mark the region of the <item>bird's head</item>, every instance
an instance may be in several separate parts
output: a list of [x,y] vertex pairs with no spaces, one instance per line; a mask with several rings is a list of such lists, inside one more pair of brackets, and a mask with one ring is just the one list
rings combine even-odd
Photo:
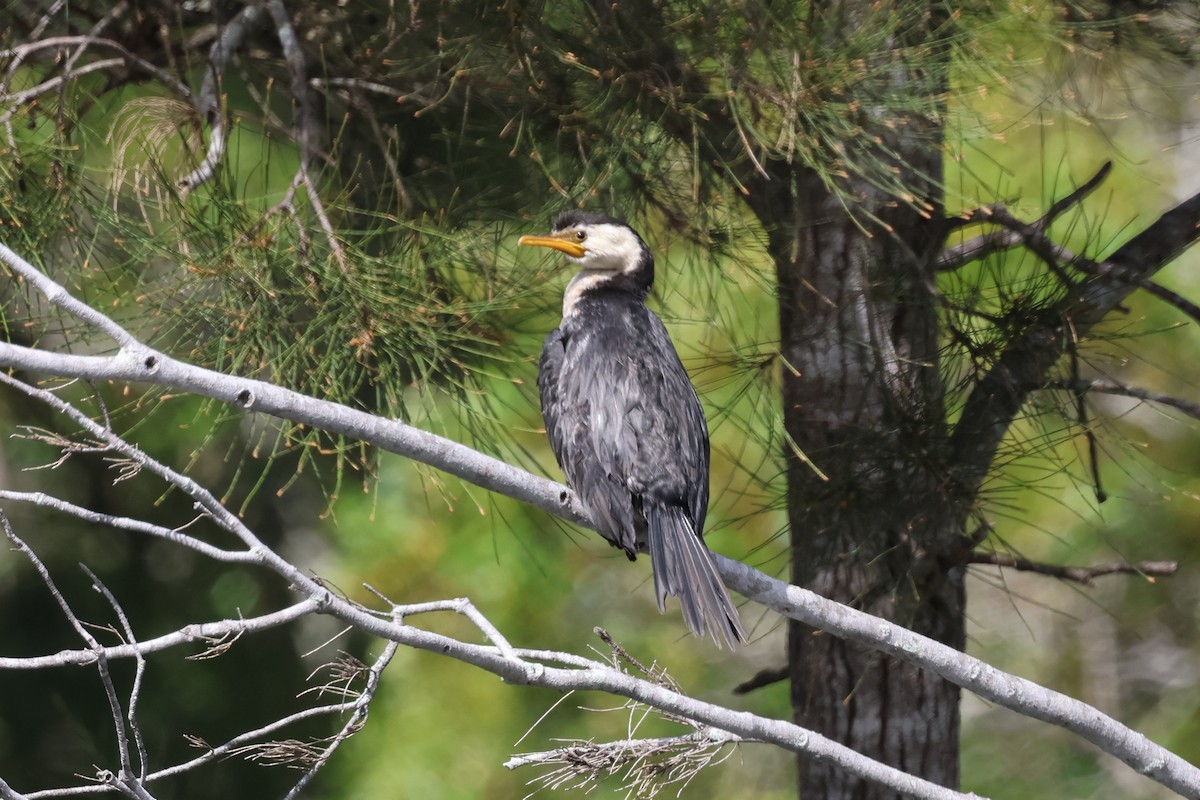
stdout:
[[638,234],[624,222],[609,216],[575,210],[570,210],[559,215],[550,234],[542,236],[522,236],[518,243],[522,245],[552,248],[563,253],[572,261],[583,268],[568,289],[568,303],[572,304],[577,297],[590,289],[610,286],[627,290],[643,296],[649,291],[654,279],[654,260],[647,246]]

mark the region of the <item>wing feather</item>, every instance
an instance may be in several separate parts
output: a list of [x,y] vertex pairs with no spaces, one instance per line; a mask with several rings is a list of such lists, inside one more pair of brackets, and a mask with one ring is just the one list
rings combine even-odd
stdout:
[[746,635],[702,539],[709,492],[709,443],[702,406],[661,320],[633,296],[584,297],[560,327],[547,336],[539,365],[539,387],[548,436],[564,474],[602,534],[632,557],[640,549],[650,551],[660,610],[667,595],[679,596],[688,627],[700,635],[709,634],[720,644],[744,640]]

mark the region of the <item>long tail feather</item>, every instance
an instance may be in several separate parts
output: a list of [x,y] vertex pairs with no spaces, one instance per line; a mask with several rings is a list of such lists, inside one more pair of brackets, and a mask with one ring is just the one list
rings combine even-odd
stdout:
[[737,611],[730,598],[702,538],[695,533],[685,510],[681,507],[648,505],[643,509],[647,520],[647,536],[659,609],[664,610],[667,595],[679,597],[685,621],[691,631],[699,636],[710,635],[718,646],[728,645],[732,649],[740,642],[745,642],[747,637]]

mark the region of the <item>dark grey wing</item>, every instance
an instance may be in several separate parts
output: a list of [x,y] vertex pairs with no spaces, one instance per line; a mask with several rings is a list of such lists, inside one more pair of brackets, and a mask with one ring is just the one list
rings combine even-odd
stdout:
[[649,502],[681,506],[688,511],[693,528],[699,536],[703,530],[709,494],[709,443],[706,422],[700,402],[665,328],[656,315],[643,308],[634,324],[637,329],[638,353],[631,359],[625,399],[626,414],[622,422],[623,436],[617,438],[621,445],[621,473],[626,475],[630,490]]
[[638,301],[610,309],[602,325],[591,325],[571,335],[560,377],[560,403],[571,405],[586,422],[586,439],[577,446],[596,458],[600,472],[626,492],[627,504],[649,502],[680,506],[687,511],[694,529],[701,532],[708,498],[708,437],[701,405],[661,321]]
[[651,554],[656,593],[661,610],[668,595],[678,596],[689,628],[699,635],[710,634],[720,646],[747,640],[743,627],[701,537],[708,498],[709,449],[706,423],[699,400],[661,321],[638,302],[606,307],[604,317],[576,326],[564,320],[565,333],[555,330],[546,341],[539,368],[539,385],[548,434],[567,479],[603,535],[633,557],[641,538]]
[[602,394],[595,391],[596,381],[600,380],[594,338],[586,332],[571,336],[556,328],[546,339],[539,362],[538,382],[543,416],[552,448],[567,480],[603,536],[633,559],[637,551],[637,539],[633,501],[622,480],[614,476],[611,459],[598,454],[593,433],[597,422],[592,410],[606,406]]
[[561,467],[562,461],[560,454],[562,447],[562,441],[558,433],[561,409],[558,397],[558,382],[565,353],[565,346],[560,328],[555,328],[546,338],[539,358],[537,381],[539,390],[541,409],[547,432],[554,453]]
[[732,646],[748,638],[702,537],[708,497],[709,444],[705,419],[698,397],[661,321],[644,307],[631,315],[635,344],[616,359],[608,385],[609,395],[620,400],[612,403],[613,413],[604,420],[610,434],[595,433],[600,451],[612,459],[614,474],[625,476],[625,484],[646,522],[646,545],[651,555],[658,606],[663,611],[667,596],[678,596],[687,626],[698,635],[710,634],[718,646]]

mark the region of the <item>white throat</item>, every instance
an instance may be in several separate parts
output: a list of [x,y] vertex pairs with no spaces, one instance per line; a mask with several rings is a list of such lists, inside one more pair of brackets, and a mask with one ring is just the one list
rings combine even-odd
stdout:
[[611,278],[612,272],[607,271],[584,269],[573,277],[565,289],[563,300],[562,315],[564,319],[573,313],[577,303],[584,293]]

